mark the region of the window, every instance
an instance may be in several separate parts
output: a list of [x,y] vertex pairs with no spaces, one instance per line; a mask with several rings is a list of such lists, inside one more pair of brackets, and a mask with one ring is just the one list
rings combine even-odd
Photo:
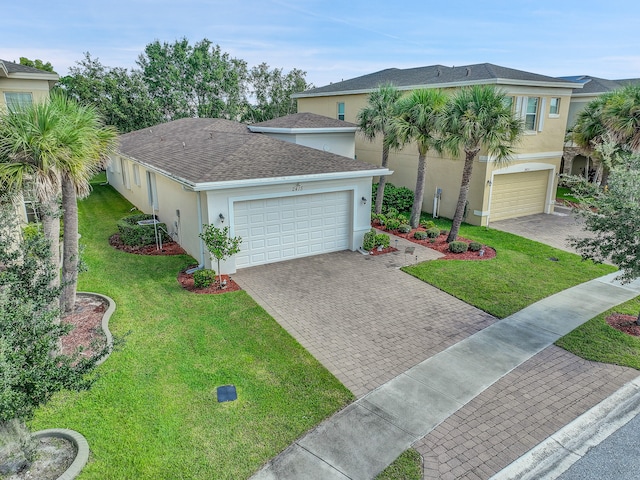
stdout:
[[550,116],[559,116],[560,110],[560,98],[558,97],[552,97],[550,100],[550,110],[549,112]]
[[140,187],[141,185],[139,169],[139,165],[135,164],[133,166],[133,172],[134,182],[136,186]]
[[512,96],[507,96],[503,98],[503,103],[505,107],[511,110],[513,110],[514,101],[514,97]]
[[528,97],[526,100],[526,108],[524,117],[525,125],[525,130],[532,131],[536,130],[538,114],[539,97]]
[[344,102],[339,102],[337,105],[337,118],[340,120],[345,120],[345,106]]
[[17,110],[25,108],[33,103],[32,94],[28,92],[5,92],[4,94],[6,103],[9,110]]
[[122,178],[123,184],[125,188],[130,189],[130,181],[128,173],[128,165],[124,159],[120,157],[119,159]]
[[147,179],[148,196],[149,204],[154,212],[159,209],[158,203],[158,199],[155,173],[147,171],[146,175]]

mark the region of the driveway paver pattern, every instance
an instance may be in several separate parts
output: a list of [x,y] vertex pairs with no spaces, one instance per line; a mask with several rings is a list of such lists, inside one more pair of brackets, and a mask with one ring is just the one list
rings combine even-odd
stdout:
[[[438,258],[442,254],[400,238],[397,245],[397,252],[376,256],[364,255],[358,252],[345,251],[242,269],[233,278],[302,345],[359,398],[422,361],[495,322],[495,318],[399,270],[401,266],[419,261]],[[405,248],[414,248],[413,253],[405,253]]]

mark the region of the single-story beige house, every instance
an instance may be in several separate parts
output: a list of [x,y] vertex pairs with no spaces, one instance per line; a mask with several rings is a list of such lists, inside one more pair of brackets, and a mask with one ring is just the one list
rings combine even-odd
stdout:
[[[144,213],[154,213],[168,226],[169,234],[202,265],[211,268],[210,257],[198,235],[204,223],[219,227],[230,226],[230,235],[242,237],[241,252],[220,266],[223,273],[234,273],[236,269],[346,249],[355,250],[361,247],[364,234],[369,230],[372,177],[393,172],[333,152],[342,150],[343,142],[334,142],[332,137],[341,126],[355,136],[353,125],[329,119],[331,126],[316,116],[320,131],[324,128],[328,138],[313,141],[328,148],[318,149],[270,137],[265,130],[272,127],[257,125],[254,132],[244,124],[223,119],[189,118],[174,121],[121,135],[119,153],[112,158],[107,173],[109,183]],[[313,129],[308,114],[278,122],[275,128],[294,131],[300,118],[306,122],[304,129]],[[323,133],[304,133],[319,138]]]

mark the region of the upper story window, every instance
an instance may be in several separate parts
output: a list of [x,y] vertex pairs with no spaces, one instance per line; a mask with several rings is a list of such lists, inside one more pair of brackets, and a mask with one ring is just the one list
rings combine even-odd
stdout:
[[337,118],[340,120],[345,120],[345,103],[343,102],[339,102],[337,105]]
[[505,107],[513,111],[514,101],[514,97],[512,96],[505,96],[503,100],[503,103]]
[[4,94],[7,107],[11,110],[19,110],[31,105],[33,102],[32,93],[28,92],[5,92]]
[[550,100],[550,106],[549,115],[552,116],[559,116],[560,112],[560,100],[562,100],[558,97],[552,97]]
[[140,187],[141,185],[140,174],[139,170],[139,166],[136,164],[134,164],[133,167],[133,172],[134,182],[136,186]]
[[525,130],[530,131],[534,131],[537,129],[540,98],[536,97],[527,97],[526,99],[524,115]]

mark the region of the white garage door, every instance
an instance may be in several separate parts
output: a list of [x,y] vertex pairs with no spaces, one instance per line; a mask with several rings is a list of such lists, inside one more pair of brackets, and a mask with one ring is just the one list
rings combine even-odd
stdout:
[[528,172],[494,175],[490,212],[490,220],[493,221],[541,213],[545,212],[549,174],[550,170],[540,170]]
[[302,195],[245,201],[234,203],[234,219],[235,235],[242,237],[241,252],[235,256],[236,267],[240,268],[340,250],[348,249],[351,229],[351,192],[347,191]]

